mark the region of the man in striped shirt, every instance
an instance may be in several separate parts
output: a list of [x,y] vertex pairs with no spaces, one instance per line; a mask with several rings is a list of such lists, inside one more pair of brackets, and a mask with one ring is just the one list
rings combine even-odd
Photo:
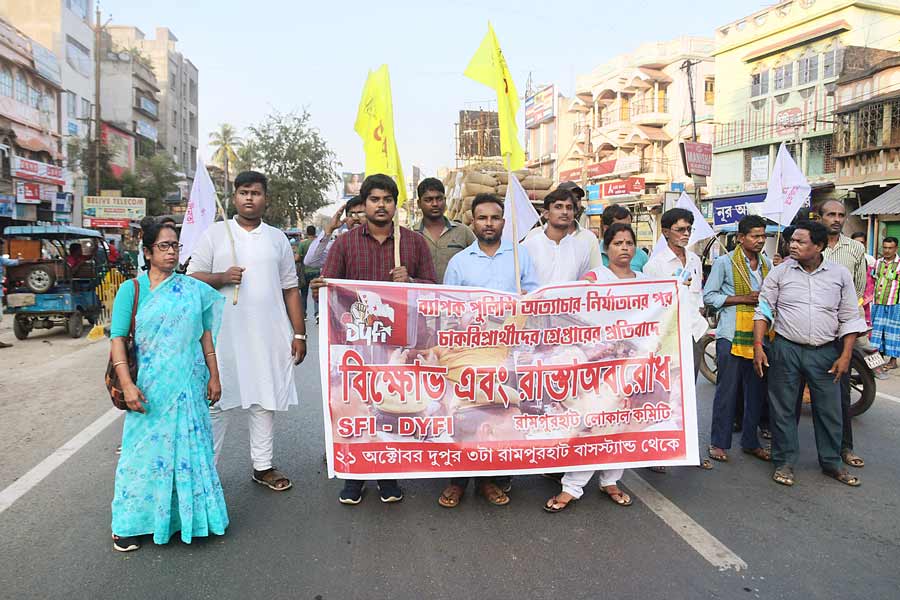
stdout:
[[890,358],[884,369],[895,369],[897,365],[897,358],[900,354],[900,298],[900,282],[898,282],[898,270],[900,270],[900,259],[897,255],[898,241],[896,237],[886,237],[882,244],[882,257],[876,261],[873,273],[875,280],[875,295],[872,310],[872,326],[871,341],[881,352]]
[[[842,232],[846,216],[846,210],[842,202],[835,200],[828,200],[820,205],[818,211],[821,221],[828,230],[828,242],[822,254],[824,259],[841,265],[848,269],[853,281],[858,300],[862,299],[865,291],[867,266],[865,247],[860,243],[846,236]],[[843,430],[841,452],[842,460],[850,466],[859,467],[865,466],[864,460],[853,452],[852,419],[850,415],[850,387],[849,373],[842,376],[841,385]]]

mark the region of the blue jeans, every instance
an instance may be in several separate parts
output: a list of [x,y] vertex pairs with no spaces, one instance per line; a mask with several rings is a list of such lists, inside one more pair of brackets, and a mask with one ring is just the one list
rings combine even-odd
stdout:
[[723,338],[717,338],[716,343],[717,383],[712,416],[710,441],[712,446],[723,449],[731,449],[735,414],[738,402],[742,400],[744,404],[741,439],[741,448],[749,450],[760,447],[757,431],[763,406],[767,401],[766,383],[754,373],[752,360],[731,355],[732,342]]

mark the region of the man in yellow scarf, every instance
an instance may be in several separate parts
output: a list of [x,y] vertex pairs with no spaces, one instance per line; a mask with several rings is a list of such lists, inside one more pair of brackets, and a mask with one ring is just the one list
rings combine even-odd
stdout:
[[723,462],[728,460],[727,450],[731,448],[734,421],[738,402],[742,397],[744,404],[741,444],[743,451],[762,460],[770,461],[770,450],[760,446],[757,431],[763,406],[767,399],[766,382],[755,375],[753,368],[753,315],[762,283],[772,265],[761,252],[766,240],[766,220],[758,215],[749,215],[742,218],[738,225],[737,246],[733,251],[716,259],[704,288],[704,302],[718,311],[719,322],[716,334],[717,385],[713,409],[709,453],[711,459]]

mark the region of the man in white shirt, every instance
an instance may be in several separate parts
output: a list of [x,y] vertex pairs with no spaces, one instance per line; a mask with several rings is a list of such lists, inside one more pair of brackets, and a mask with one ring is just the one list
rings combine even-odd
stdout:
[[[291,487],[291,481],[272,464],[274,449],[274,414],[298,403],[293,367],[302,361],[306,354],[305,320],[300,298],[296,268],[290,243],[283,232],[262,222],[267,203],[266,194],[267,182],[264,174],[248,171],[239,174],[234,181],[234,204],[238,213],[232,220],[214,223],[204,232],[191,256],[188,272],[194,277],[222,291],[227,299],[216,347],[222,385],[222,399],[210,409],[216,461],[220,455],[232,409],[240,407],[248,412],[253,480],[275,491],[285,491]],[[235,284],[240,286],[237,305],[232,302]],[[232,243],[226,227],[231,230]]]
[[579,280],[591,269],[591,246],[597,246],[596,242],[592,244],[570,233],[570,228],[575,218],[576,202],[570,191],[557,189],[550,193],[543,201],[548,223],[540,233],[526,238],[522,245],[526,247],[534,265],[536,277],[542,286]]
[[[689,287],[689,293],[683,296],[683,300],[689,304],[689,313],[695,316],[690,324],[693,339],[694,379],[696,380],[702,356],[698,342],[708,329],[708,323],[701,313],[703,288],[701,259],[694,253],[686,249],[693,229],[694,215],[689,209],[673,208],[662,214],[661,221],[662,233],[667,243],[653,253],[643,269],[643,273],[650,279],[677,277]],[[699,467],[710,470],[713,464],[707,459],[701,458]],[[665,472],[665,467],[652,467],[654,471]]]
[[[557,188],[557,190],[563,190],[570,193],[575,204],[575,213],[568,230],[571,235],[577,239],[585,242],[590,249],[589,270],[595,269],[603,264],[603,257],[601,251],[601,245],[597,236],[592,231],[581,226],[578,222],[579,215],[581,207],[580,202],[585,195],[585,191],[573,182],[562,182]],[[544,227],[531,229],[525,237],[526,240],[543,234],[543,230],[548,226],[544,225]]]

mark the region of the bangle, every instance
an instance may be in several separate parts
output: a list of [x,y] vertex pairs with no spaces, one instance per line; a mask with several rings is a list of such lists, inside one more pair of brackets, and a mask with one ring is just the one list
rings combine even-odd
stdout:
[[215,356],[217,352],[213,351],[205,354],[205,356]]
[[127,361],[120,361],[113,363],[113,369],[117,368],[118,366],[123,364],[127,364]]
[[760,341],[754,341],[753,344],[754,346],[758,346],[762,347],[763,345],[764,344]]

